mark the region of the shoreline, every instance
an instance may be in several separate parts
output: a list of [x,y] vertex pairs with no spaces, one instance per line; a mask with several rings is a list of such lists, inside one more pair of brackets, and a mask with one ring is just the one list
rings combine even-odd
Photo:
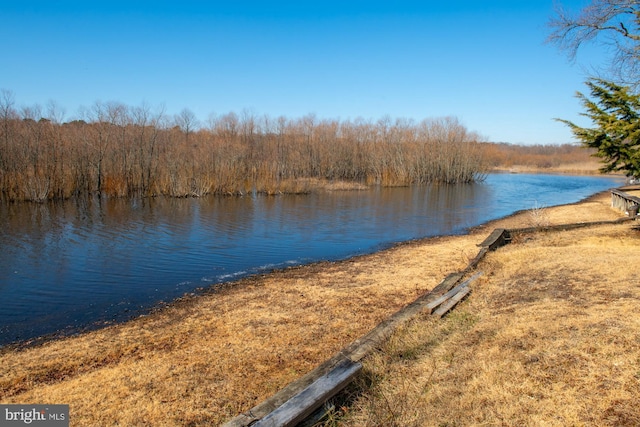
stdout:
[[[272,275],[289,272],[294,273],[300,270],[308,270],[301,274],[310,274],[317,273],[326,268],[338,266],[343,263],[348,263],[366,259],[377,254],[382,254],[395,248],[419,245],[445,238],[471,235],[477,233],[481,233],[497,224],[526,213],[531,210],[523,208],[503,217],[490,220],[484,223],[472,226],[457,234],[448,234],[425,237],[390,243],[387,247],[368,253],[354,255],[347,258],[333,261],[329,260],[323,260],[271,270],[263,273],[257,273],[231,281],[219,283],[207,288],[200,288],[167,302],[162,301],[155,305],[146,309],[130,318],[121,321],[115,320],[87,326],[77,329],[68,328],[33,338],[11,342],[0,346],[0,354],[11,351],[19,351],[44,345],[50,342],[72,338],[104,329],[126,324],[149,316],[153,316],[169,308],[177,309],[195,303],[202,297],[212,297],[231,288],[235,289],[250,286]],[[581,200],[568,204],[554,206],[574,206],[600,198],[605,194],[609,195],[609,189],[589,196]]]
[[[465,234],[433,237],[401,242],[381,251],[334,262],[326,261],[284,269],[223,284],[222,288],[171,303],[152,314],[98,330],[15,350],[1,349],[0,359],[10,372],[0,379],[0,399],[2,403],[36,401],[68,403],[82,424],[108,423],[137,424],[141,419],[160,420],[165,412],[172,412],[172,425],[222,422],[254,406],[364,334],[395,311],[434,287],[450,272],[460,270],[477,251],[477,246],[494,227],[515,228],[531,222],[526,210],[469,229]],[[618,218],[623,215],[608,207],[606,191],[562,207],[545,208],[551,222],[575,222],[595,216]],[[105,382],[111,384],[113,392],[104,389]],[[105,411],[96,413],[96,405]]]
[[639,323],[635,314],[640,296],[640,285],[635,267],[640,238],[638,222],[624,216],[615,221],[581,221],[587,204],[608,202],[597,194],[580,203],[550,209],[553,216],[562,211],[578,220],[568,221],[558,227],[511,230],[511,243],[487,254],[477,267],[486,274],[471,286],[471,295],[443,320],[420,315],[401,327],[380,349],[365,360],[362,375],[351,389],[336,398],[336,409],[329,414],[334,426],[377,425],[389,419],[398,425],[638,425],[640,417],[637,362],[640,358],[638,339]]
[[[529,210],[523,209],[503,217],[494,219],[465,229],[459,233],[431,236],[390,243],[386,246],[373,252],[355,255],[339,260],[324,260],[276,269],[254,274],[231,281],[219,283],[207,288],[199,288],[170,301],[162,301],[123,320],[117,320],[103,321],[77,328],[70,327],[47,334],[23,340],[19,340],[0,345],[0,354],[12,351],[19,351],[40,346],[53,341],[68,339],[104,329],[121,325],[154,315],[168,308],[179,308],[184,304],[192,304],[202,297],[208,297],[219,294],[229,288],[248,286],[273,274],[296,271],[302,269],[318,272],[327,267],[366,258],[370,256],[400,247],[411,245],[419,245],[435,239],[468,235],[490,228],[493,223],[497,223],[522,214]],[[609,191],[605,190],[573,203],[561,206],[578,205]],[[548,174],[544,170],[537,173]],[[528,171],[519,173],[534,173]],[[354,191],[352,190],[337,190],[339,191]],[[500,171],[491,171],[500,173]]]
[[[109,326],[127,322],[134,320],[138,317],[150,315],[177,301],[187,298],[191,295],[199,296],[217,292],[228,285],[234,286],[235,280],[231,282],[225,282],[214,284],[212,288],[206,287],[201,287],[193,289],[182,295],[176,295],[176,299],[169,299],[162,301],[158,301],[144,307],[133,307],[130,312],[120,315],[116,313],[108,318],[92,321],[89,323],[79,322],[75,324],[71,321],[60,329],[42,335],[32,336],[28,331],[24,334],[27,338],[14,339],[5,343],[0,344],[0,352],[7,348],[11,348],[16,349],[39,345],[39,344],[58,339],[62,339],[78,335],[96,330]],[[404,242],[400,241],[395,243],[389,242],[379,246],[368,248],[367,251],[378,251],[402,244]],[[468,233],[468,229],[463,229],[441,236],[454,235],[458,235]],[[258,272],[254,275],[260,276],[264,274],[263,272]],[[270,269],[264,270],[268,273],[276,270]],[[470,228],[482,226],[481,223]],[[18,333],[14,333],[12,338],[18,335]],[[418,238],[410,240],[420,240],[423,238]],[[295,267],[307,265],[308,264],[302,264]],[[280,267],[286,269],[286,266]],[[364,255],[372,253],[368,252]]]

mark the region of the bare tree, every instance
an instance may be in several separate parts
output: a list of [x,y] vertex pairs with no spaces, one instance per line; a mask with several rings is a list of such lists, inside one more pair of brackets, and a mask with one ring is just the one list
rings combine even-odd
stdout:
[[238,135],[239,129],[239,118],[237,114],[233,112],[231,112],[221,116],[215,118],[215,122],[213,125],[215,132],[226,139],[230,140],[234,139]]
[[105,158],[108,151],[111,147],[114,126],[110,121],[114,116],[109,114],[109,105],[101,102],[97,102],[92,106],[81,110],[81,116],[92,124],[86,128],[87,132],[83,134],[83,143],[87,148],[88,162],[95,171],[95,187],[92,189],[97,192],[98,196],[102,195],[105,175]]
[[195,115],[190,109],[184,108],[179,114],[175,116],[174,120],[176,124],[182,131],[185,135],[185,141],[188,145],[190,134],[200,125]]
[[567,53],[570,59],[575,60],[577,53],[584,44],[594,42],[602,42],[610,48],[612,55],[608,67],[614,78],[621,83],[638,87],[640,79],[640,0],[593,0],[590,4],[577,13],[568,12],[559,2],[556,6],[556,16],[549,21],[549,26],[553,30],[546,41],[554,44]]
[[3,88],[0,92],[0,111],[1,129],[2,135],[1,139],[3,144],[2,150],[0,150],[0,176],[4,176],[3,173],[8,165],[7,160],[10,142],[12,138],[11,133],[11,122],[18,116],[14,108],[15,104],[15,95],[10,91]]
[[[165,129],[165,117],[164,108],[162,107],[155,113],[152,112],[150,106],[146,104],[143,104],[136,108],[132,109],[132,119],[135,126],[135,145],[137,148],[137,165],[140,178],[137,186],[139,191],[146,195],[154,193],[153,188],[154,181],[157,174],[159,151],[158,145],[160,132]],[[191,120],[188,120],[187,127],[191,130]],[[187,113],[185,117],[190,116]]]
[[0,89],[0,119],[2,119],[3,123],[7,123],[11,119],[17,118],[17,114],[15,110],[15,96],[13,92],[6,89]]
[[62,133],[62,125],[67,111],[56,102],[50,99],[46,106],[46,132],[48,157],[49,157],[47,174],[51,182],[51,186],[54,198],[65,198],[67,195],[67,190],[68,180],[66,179],[64,143]]
[[407,185],[431,182],[467,182],[473,179],[478,167],[471,156],[474,139],[455,119],[417,123],[411,120],[384,118],[377,122],[357,119],[353,122],[317,118],[311,114],[298,119],[259,117],[249,110],[210,118],[207,129],[196,129],[197,121],[188,109],[169,120],[162,109],[154,114],[148,105],[133,108],[116,102],[99,102],[79,112],[79,118],[64,124],[64,111],[52,101],[44,109],[37,105],[16,110],[12,93],[3,90],[0,94],[0,200],[32,200],[39,201],[97,194],[109,197],[166,195],[184,197],[211,194],[242,194],[250,190],[268,194],[309,191],[309,183],[318,180],[337,180],[358,181],[388,185]]

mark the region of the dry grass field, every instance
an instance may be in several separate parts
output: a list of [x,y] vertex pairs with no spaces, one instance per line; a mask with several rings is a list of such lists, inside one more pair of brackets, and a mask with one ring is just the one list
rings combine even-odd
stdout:
[[[443,321],[426,316],[414,320],[397,332],[381,351],[368,357],[359,386],[350,388],[353,400],[334,415],[328,425],[389,426],[639,426],[640,421],[640,318],[637,314],[640,297],[639,271],[640,229],[636,221],[617,225],[602,225],[569,231],[539,232],[515,235],[512,244],[490,253],[478,267],[486,275],[472,284],[472,295]],[[549,209],[549,221],[554,224],[566,207]]]
[[592,175],[597,174],[598,169],[603,165],[595,158],[590,158],[581,162],[571,163],[563,163],[556,166],[549,166],[543,169],[535,165],[521,164],[515,164],[508,167],[500,166],[494,169],[498,171],[505,171],[513,173],[539,173],[542,171],[545,173],[560,174],[583,175]]
[[[217,425],[255,405],[373,328],[376,324],[440,282],[447,274],[463,269],[478,252],[477,246],[495,227],[510,228],[548,224],[617,219],[624,215],[609,207],[609,194],[602,194],[576,205],[527,211],[473,230],[468,235],[442,237],[406,243],[381,252],[336,263],[319,263],[246,279],[205,295],[183,299],[151,315],[89,333],[27,347],[0,349],[0,403],[69,403],[72,426],[176,426]],[[593,227],[565,232],[539,233],[517,236],[515,243],[493,253],[478,267],[486,274],[474,284],[471,297],[441,322],[419,317],[392,337],[385,350],[369,357],[359,387],[351,387],[351,399],[325,423],[345,425],[621,425],[639,425],[640,377],[640,322],[633,313],[640,297],[636,265],[640,234],[632,221],[621,225]]]

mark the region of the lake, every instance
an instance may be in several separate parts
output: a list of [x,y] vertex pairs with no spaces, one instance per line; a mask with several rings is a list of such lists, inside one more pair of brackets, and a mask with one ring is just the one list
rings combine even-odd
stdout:
[[397,242],[439,235],[460,234],[469,228],[520,210],[576,202],[595,193],[624,184],[624,178],[514,174],[490,174],[485,181],[475,184],[422,186],[407,188],[373,188],[369,190],[281,196],[210,197],[195,199],[91,199],[42,204],[0,204],[0,345],[55,333],[71,333],[138,316],[159,304],[216,284],[249,275],[322,260],[338,260],[383,249]]

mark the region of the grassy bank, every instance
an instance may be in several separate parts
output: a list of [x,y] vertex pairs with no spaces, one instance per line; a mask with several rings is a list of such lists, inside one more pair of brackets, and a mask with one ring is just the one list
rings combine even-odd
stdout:
[[[426,316],[416,319],[398,331],[380,351],[368,357],[359,383],[350,389],[350,400],[334,413],[328,425],[380,426],[465,426],[469,425],[566,426],[640,426],[640,321],[636,315],[640,292],[640,279],[637,275],[637,259],[640,246],[640,227],[632,222],[616,225],[603,225],[568,231],[523,233],[515,235],[512,244],[488,255],[477,268],[487,274],[472,285],[472,296],[442,321]],[[568,222],[575,211],[586,206],[564,207],[547,210],[549,223]]]
[[[0,350],[0,403],[70,403],[73,425],[216,425],[252,407],[326,359],[421,294],[437,285],[448,273],[462,269],[477,252],[477,245],[496,227],[512,228],[531,225],[541,217],[550,224],[620,218],[622,214],[610,208],[607,193],[576,205],[546,209],[536,217],[528,211],[474,230],[467,235],[436,238],[399,245],[389,250],[336,263],[319,263],[243,280],[205,296],[182,300],[152,315],[90,333],[23,349]],[[560,403],[547,397],[565,388],[578,398],[592,385],[598,385],[593,395],[607,396],[610,412],[632,411],[627,403],[638,397],[627,383],[639,372],[638,326],[625,310],[638,299],[632,254],[638,243],[638,233],[631,224],[609,228],[577,230],[569,238],[544,235],[523,236],[521,242],[492,254],[481,268],[486,272],[467,302],[445,321],[434,325],[431,319],[418,319],[391,340],[387,351],[370,357],[368,387],[348,404],[339,424],[374,425],[382,419],[401,425],[422,425],[426,413],[401,408],[432,408],[450,400],[450,410],[430,419],[436,425],[466,425],[501,419],[507,424],[537,425],[535,416],[520,410],[533,398],[551,405]],[[564,369],[574,363],[576,379],[601,362],[577,357],[601,353],[610,359],[596,378],[608,373],[626,375],[600,383],[575,381],[568,384]],[[606,349],[595,339],[590,350],[580,341],[593,336],[613,342],[613,349],[627,349],[624,359]],[[548,323],[520,323],[519,318],[530,311]],[[562,420],[593,402],[587,399],[564,411]],[[524,375],[529,364],[543,369],[530,380]],[[593,274],[583,274],[577,263],[584,257]],[[621,318],[597,320],[613,303],[610,313]],[[591,322],[585,330],[572,324],[574,318]],[[518,249],[512,260],[498,258]],[[423,334],[434,331],[431,337],[412,334],[412,328]],[[502,354],[508,351],[516,355],[513,362]],[[600,289],[609,290],[607,296],[598,297]],[[454,411],[454,403],[461,405],[460,411]],[[529,343],[530,336],[541,341]],[[584,240],[584,246],[571,247]],[[556,341],[565,335],[569,341]],[[536,300],[547,305],[534,306]]]

